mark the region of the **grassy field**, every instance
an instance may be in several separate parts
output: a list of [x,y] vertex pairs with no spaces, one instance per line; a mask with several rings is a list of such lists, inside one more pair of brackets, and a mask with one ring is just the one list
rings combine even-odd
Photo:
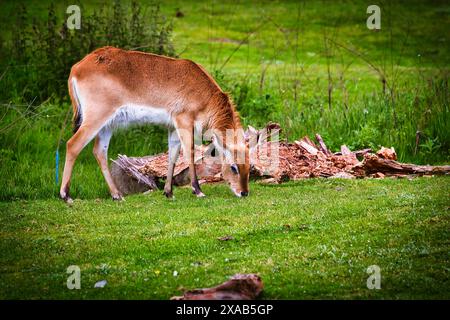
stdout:
[[[166,200],[160,193],[130,196],[122,204],[103,199],[77,200],[71,208],[55,199],[1,203],[0,228],[0,298],[57,298],[70,299],[83,298],[164,299],[181,294],[182,290],[216,285],[236,273],[259,273],[265,284],[264,299],[307,299],[311,298],[378,299],[450,298],[450,246],[449,184],[447,178],[421,178],[412,180],[364,180],[350,181],[317,179],[274,186],[251,185],[251,197],[237,200],[224,185],[204,186],[207,198],[198,199],[192,196],[188,188],[175,189],[175,201]],[[77,264],[81,270],[81,290],[66,289],[66,267]],[[370,264],[381,267],[381,290],[370,290],[366,288],[367,268]],[[107,287],[94,289],[94,283],[106,279]],[[235,238],[228,241],[217,240],[227,234]]]
[[[179,57],[193,60],[203,65],[235,100],[245,125],[262,126],[269,120],[279,122],[284,129],[284,135],[290,140],[319,132],[332,149],[338,149],[342,143],[354,148],[394,146],[401,160],[419,163],[442,163],[450,161],[450,115],[448,82],[450,57],[450,42],[448,38],[450,5],[445,1],[381,1],[382,15],[381,31],[369,31],[366,26],[368,0],[319,1],[187,1],[171,0],[160,2],[161,11],[173,25],[172,38],[176,53]],[[3,1],[0,26],[4,32],[2,36],[7,40],[15,23],[18,1]],[[32,96],[19,106],[3,100],[1,117],[6,124],[15,121],[31,103],[33,111],[42,107],[34,105]],[[20,1],[27,5],[29,20],[46,20],[50,0],[40,1]],[[112,8],[111,1],[81,1],[83,8],[82,14],[89,14],[106,4],[106,8]],[[56,14],[62,24],[69,0],[56,3]],[[148,131],[143,131],[138,142],[141,155],[147,153]],[[52,106],[63,116],[69,105],[59,102]],[[181,18],[174,17],[177,8],[185,15]],[[8,75],[14,76],[14,68],[6,71],[4,82]],[[11,134],[15,138],[20,130],[16,125]],[[149,3],[141,1],[146,12],[150,11]],[[128,44],[134,47],[145,47],[147,43]],[[421,131],[420,142],[416,144],[416,131]],[[156,138],[150,141],[162,148],[160,140]],[[386,81],[384,93],[382,79]],[[131,1],[123,1],[125,7]],[[25,88],[19,88],[18,96]],[[65,78],[58,80],[65,84]]]
[[[257,272],[265,283],[264,299],[346,298],[351,299],[450,298],[450,200],[450,182],[448,177],[419,178],[412,180],[360,180],[350,181],[317,179],[271,186],[252,183],[249,199],[236,199],[225,185],[205,186],[206,199],[195,199],[188,189],[176,188],[176,201],[168,201],[160,193],[130,196],[122,203],[112,202],[89,144],[75,164],[71,193],[77,199],[71,208],[57,199],[60,180],[55,183],[55,153],[66,114],[70,107],[65,97],[51,97],[43,103],[24,98],[25,87],[12,92],[6,83],[26,75],[29,65],[16,65],[5,55],[16,23],[17,1],[1,1],[0,97],[11,97],[0,103],[0,299],[84,298],[165,299],[181,293],[183,289],[211,286],[238,272]],[[261,126],[270,121],[280,122],[284,137],[291,140],[320,133],[333,152],[346,143],[351,149],[394,145],[400,160],[418,163],[450,163],[450,93],[448,86],[450,55],[450,5],[445,1],[380,1],[382,24],[379,32],[368,30],[366,26],[368,0],[315,1],[191,1],[171,0],[161,2],[161,10],[173,26],[172,40],[177,56],[201,63],[233,97],[245,125]],[[115,159],[117,155],[142,156],[166,151],[166,131],[149,127],[114,134],[108,156]],[[30,20],[46,21],[50,1],[25,1]],[[68,290],[66,268],[73,263],[81,268],[82,290]],[[382,290],[367,290],[367,267],[375,264],[381,267]],[[59,171],[61,176],[66,142],[71,136],[70,124],[61,134]],[[84,15],[98,10],[105,1],[81,1]],[[69,1],[57,1],[55,12],[61,24]],[[94,283],[104,279],[109,282],[104,289],[93,289]],[[216,239],[226,235],[234,236],[233,240],[224,242]],[[174,16],[178,9],[183,13],[182,19]],[[146,11],[151,8],[149,3],[141,1]],[[383,77],[387,85],[383,93]],[[415,142],[419,130],[420,142]]]

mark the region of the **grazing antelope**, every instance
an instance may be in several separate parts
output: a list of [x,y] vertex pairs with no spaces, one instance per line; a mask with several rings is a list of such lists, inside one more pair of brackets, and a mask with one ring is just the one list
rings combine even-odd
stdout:
[[189,168],[192,190],[199,197],[204,196],[198,182],[194,162],[194,131],[212,130],[214,147],[226,158],[222,163],[222,174],[236,196],[247,196],[249,191],[249,152],[235,106],[210,75],[199,65],[189,60],[185,60],[134,51],[127,51],[111,47],[104,47],[94,51],[72,67],[68,82],[69,90],[74,112],[74,134],[67,142],[65,163],[60,193],[62,199],[70,203],[69,188],[72,171],[76,158],[84,147],[95,137],[93,152],[114,200],[121,200],[122,196],[116,186],[109,170],[107,160],[107,150],[114,129],[136,123],[148,123],[164,125],[168,127],[169,160],[167,177],[164,188],[164,193],[168,198],[172,197],[172,180],[175,165],[182,145],[183,154],[189,161]]

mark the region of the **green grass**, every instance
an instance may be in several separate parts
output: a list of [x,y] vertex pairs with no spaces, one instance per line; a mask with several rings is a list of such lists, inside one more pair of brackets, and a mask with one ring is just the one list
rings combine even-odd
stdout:
[[[245,199],[235,198],[225,185],[204,186],[208,198],[198,199],[191,195],[189,188],[176,188],[174,201],[167,200],[158,192],[148,195],[128,196],[125,202],[117,203],[105,198],[90,200],[76,199],[72,208],[57,199],[5,202],[0,203],[0,299],[77,299],[81,298],[164,299],[181,294],[182,290],[216,285],[236,273],[259,273],[265,284],[263,299],[321,299],[325,298],[364,299],[450,299],[450,246],[449,179],[444,177],[407,180],[362,180],[350,181],[317,179],[272,186],[251,185],[251,196]],[[81,269],[81,290],[66,289],[66,267],[77,264]],[[381,269],[381,290],[368,290],[366,268],[377,264]],[[108,283],[104,289],[93,289],[94,283],[106,279]],[[224,242],[216,238],[230,234],[235,239]]]
[[[236,199],[224,185],[205,186],[206,199],[195,199],[188,189],[176,189],[176,201],[168,201],[160,193],[130,196],[123,204],[112,202],[89,145],[81,154],[75,165],[71,192],[77,200],[72,208],[57,199],[59,185],[55,184],[55,152],[68,104],[55,98],[37,106],[18,94],[9,101],[0,101],[0,298],[64,298],[114,298],[165,299],[181,293],[181,289],[216,285],[237,272],[257,272],[265,283],[264,298],[291,299],[321,298],[376,299],[450,298],[449,177],[407,180],[363,180],[349,181],[317,179],[274,186],[252,185],[249,199]],[[450,6],[444,1],[381,1],[382,29],[378,32],[369,31],[365,26],[367,2],[362,0],[331,1],[191,1],[170,0],[161,2],[161,9],[173,23],[173,40],[177,54],[202,64],[234,98],[245,125],[261,126],[268,121],[279,121],[290,140],[319,133],[334,152],[344,143],[353,148],[395,146],[400,160],[418,163],[448,163],[450,159],[450,115],[448,82],[450,57],[449,18]],[[130,132],[114,134],[108,157],[115,158],[118,153],[134,156],[154,154],[166,150],[166,131],[152,128],[133,128]],[[2,1],[0,25],[5,46],[14,25],[17,1]],[[82,290],[66,290],[66,268],[72,264],[80,265],[82,275]],[[366,289],[367,266],[378,264],[382,271],[382,289],[375,291]],[[25,1],[31,19],[46,20],[49,1]],[[379,76],[366,61],[376,65],[382,70],[393,90],[383,94]],[[5,79],[17,77],[19,72],[1,67],[0,72],[0,90],[5,93]],[[62,134],[60,169],[61,176],[66,142],[72,134],[67,126]],[[366,60],[336,45],[324,47],[324,36],[362,54]],[[81,1],[87,13],[97,9],[103,1]],[[70,1],[56,3],[56,13],[61,20]],[[332,106],[328,106],[328,61],[332,83]],[[94,282],[104,279],[109,283],[104,289],[93,289]],[[7,63],[6,50],[0,50],[0,67]],[[222,243],[216,237],[232,235],[234,240]],[[186,15],[182,19],[173,17],[177,7]],[[416,153],[416,133],[423,132]],[[256,31],[239,47],[250,31]]]

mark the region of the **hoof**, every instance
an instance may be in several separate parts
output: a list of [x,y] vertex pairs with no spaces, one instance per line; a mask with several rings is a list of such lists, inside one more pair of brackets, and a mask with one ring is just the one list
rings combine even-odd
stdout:
[[171,191],[164,191],[163,193],[166,197],[166,198],[171,199],[175,198],[173,196],[173,192]]
[[125,201],[125,200],[121,194],[114,194],[116,195],[112,195],[113,202],[114,201]]
[[60,198],[66,203],[70,205],[74,204],[73,203],[73,199],[67,194],[60,193]]
[[206,195],[202,192],[198,192],[200,193],[196,193],[196,196],[199,198],[206,197]]

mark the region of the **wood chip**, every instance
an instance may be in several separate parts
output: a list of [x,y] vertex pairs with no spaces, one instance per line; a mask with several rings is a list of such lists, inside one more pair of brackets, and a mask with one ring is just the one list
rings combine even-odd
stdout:
[[380,157],[380,158],[392,160],[397,160],[397,155],[394,148],[393,147],[389,148],[381,147],[382,148],[378,151],[377,151],[376,155]]
[[170,299],[172,300],[254,300],[260,295],[263,290],[263,283],[261,278],[255,274],[235,274],[231,279],[215,287],[191,290],[187,291],[181,296],[175,296]]

